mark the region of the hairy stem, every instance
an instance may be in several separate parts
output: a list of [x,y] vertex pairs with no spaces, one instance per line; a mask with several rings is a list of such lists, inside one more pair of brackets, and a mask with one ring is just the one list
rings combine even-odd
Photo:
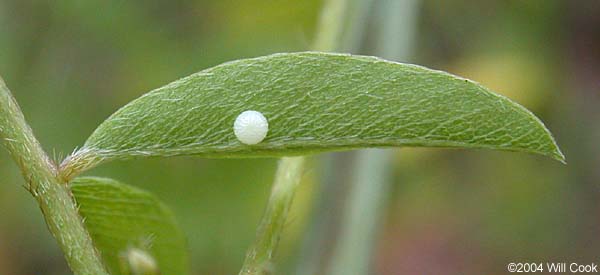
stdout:
[[257,236],[255,242],[248,252],[246,258],[244,265],[239,275],[272,274],[271,260],[278,243],[285,224],[288,213],[292,203],[295,192],[300,181],[305,161],[304,157],[292,157],[290,158],[282,158],[279,163],[267,208],[258,229]]
[[2,79],[0,77],[0,138],[12,157],[19,166],[26,181],[26,187],[39,203],[49,229],[61,248],[72,271],[78,275],[108,275],[87,231],[84,226],[82,220],[77,211],[76,205],[66,184],[58,179],[56,165],[50,160],[33,134],[16,102]]

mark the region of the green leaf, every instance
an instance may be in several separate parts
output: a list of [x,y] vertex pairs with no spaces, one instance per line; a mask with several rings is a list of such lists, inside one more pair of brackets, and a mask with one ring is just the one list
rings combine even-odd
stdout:
[[[65,162],[66,170],[83,170],[103,161],[141,156],[197,155],[207,157],[246,157],[300,155],[317,152],[367,147],[424,146],[483,148],[538,153],[563,161],[563,157],[549,132],[538,118],[523,107],[469,80],[419,66],[392,62],[373,57],[312,52],[278,54],[229,62],[197,73],[150,92],[125,106],[110,117],[90,136],[85,145]],[[244,145],[236,139],[232,126],[237,115],[246,110],[256,110],[265,115],[269,123],[269,131],[265,140],[256,145]]]
[[106,265],[112,275],[129,275],[132,268],[127,265],[132,259],[127,256],[135,257],[133,262],[145,263],[143,255],[147,254],[156,264],[163,275],[175,274],[182,275],[189,274],[189,267],[186,243],[184,236],[176,224],[173,215],[166,206],[150,193],[108,178],[84,177],[74,179],[70,186],[75,199],[79,207],[79,212],[85,220],[85,225],[90,234]]

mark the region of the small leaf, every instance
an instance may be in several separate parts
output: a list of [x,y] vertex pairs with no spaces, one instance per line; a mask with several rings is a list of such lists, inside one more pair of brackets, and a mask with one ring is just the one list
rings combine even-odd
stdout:
[[[246,157],[300,155],[323,151],[342,150],[365,147],[424,146],[483,148],[538,153],[563,161],[563,157],[549,132],[538,118],[523,107],[471,81],[442,72],[414,65],[395,63],[372,57],[312,52],[279,54],[230,62],[202,71],[159,88],[135,100],[119,110],[98,127],[82,148],[64,162],[63,170],[83,170],[106,160],[143,156],[197,155],[207,157]],[[236,116],[247,110],[256,110],[268,119],[269,130],[265,139],[256,145],[244,145],[235,136],[233,126]]]
[[130,267],[128,263],[139,262],[128,258],[133,254],[137,255],[149,255],[143,260],[146,266],[155,261],[160,273],[164,275],[175,274],[182,275],[189,274],[189,267],[186,243],[183,234],[178,227],[170,210],[153,195],[137,188],[106,178],[86,177],[74,179],[71,185],[72,192],[79,207],[79,212],[85,220],[85,225],[89,232],[107,267],[112,275],[128,275],[140,267]]

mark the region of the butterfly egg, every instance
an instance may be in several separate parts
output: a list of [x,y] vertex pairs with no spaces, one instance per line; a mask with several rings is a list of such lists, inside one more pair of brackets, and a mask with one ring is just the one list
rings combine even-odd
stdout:
[[131,274],[136,275],[155,274],[159,274],[159,270],[156,262],[153,257],[143,250],[135,248],[132,248],[127,251],[127,260]]
[[252,145],[257,144],[264,140],[267,134],[268,130],[268,122],[264,115],[257,111],[249,110],[243,112],[237,116],[233,126],[234,132],[235,135],[240,142],[245,144]]

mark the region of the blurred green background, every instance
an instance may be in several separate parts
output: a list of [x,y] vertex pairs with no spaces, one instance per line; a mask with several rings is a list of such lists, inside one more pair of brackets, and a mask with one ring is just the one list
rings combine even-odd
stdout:
[[[539,156],[500,152],[410,148],[395,150],[392,191],[377,238],[373,274],[505,274],[508,262],[600,262],[600,133],[600,1],[507,0],[483,1],[468,0],[446,1],[419,1],[413,55],[408,61],[471,78],[519,102],[539,116],[554,134],[567,158],[568,166]],[[307,50],[311,44],[322,3],[318,0],[278,0],[126,1],[110,0],[64,1],[0,0],[0,71],[45,149],[59,160],[83,142],[101,121],[132,99],[181,77],[229,60],[281,52]],[[124,161],[107,164],[86,174],[108,176],[151,191],[171,206],[188,237],[194,274],[237,274],[267,201],[276,160],[218,160],[185,157],[179,158]],[[4,150],[0,150],[0,275],[70,274],[59,248],[47,230],[35,200],[26,192],[18,169]],[[322,168],[314,156],[293,207],[277,261],[279,274],[293,274],[301,257],[312,215],[325,209],[312,209]],[[375,47],[367,34],[359,53],[372,54]],[[368,34],[378,32],[366,22]]]

